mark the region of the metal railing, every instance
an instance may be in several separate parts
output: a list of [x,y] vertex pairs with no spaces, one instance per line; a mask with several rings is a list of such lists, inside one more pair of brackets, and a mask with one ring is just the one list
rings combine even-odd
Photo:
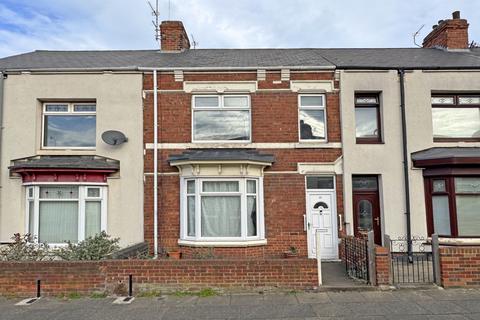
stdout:
[[344,260],[347,274],[352,278],[362,280],[369,282],[369,264],[368,245],[368,241],[367,239],[352,237],[346,237],[341,241],[344,241]]
[[412,246],[413,252],[410,256],[408,253],[408,240],[405,236],[390,240],[391,264],[391,275],[393,284],[426,284],[435,282],[434,269],[434,257],[432,251],[431,245],[427,243],[427,239],[422,237],[412,237]]

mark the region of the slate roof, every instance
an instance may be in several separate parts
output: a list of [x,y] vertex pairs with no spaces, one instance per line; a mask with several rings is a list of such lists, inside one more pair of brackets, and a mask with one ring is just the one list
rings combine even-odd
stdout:
[[186,151],[181,154],[174,155],[170,155],[168,159],[169,163],[183,161],[249,161],[262,162],[273,163],[275,160],[274,156],[270,154],[265,154],[261,153],[254,149],[191,149]]
[[120,168],[120,161],[98,156],[35,156],[26,158],[18,159],[13,161],[13,165],[9,167],[10,170],[33,169],[86,169],[109,170],[113,170],[118,171]]
[[426,160],[440,159],[451,158],[480,158],[480,148],[474,147],[435,147],[431,148],[412,153],[411,157],[413,161]]
[[0,70],[33,70],[78,70],[89,69],[96,70],[137,70],[141,68],[178,69],[231,69],[286,68],[294,69],[311,68],[344,68],[394,69],[398,68],[415,69],[425,69],[480,68],[480,49],[472,49],[468,51],[448,51],[432,48],[398,48],[320,49],[313,48],[309,49],[204,49],[188,50],[179,53],[163,52],[156,50],[104,51],[36,51],[0,59]]

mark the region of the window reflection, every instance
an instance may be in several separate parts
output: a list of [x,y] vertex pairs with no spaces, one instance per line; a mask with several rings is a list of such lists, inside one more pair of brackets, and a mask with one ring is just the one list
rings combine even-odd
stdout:
[[311,139],[325,139],[325,123],[324,110],[300,110],[300,134],[301,138],[306,140]]
[[376,108],[356,108],[355,112],[356,128],[356,138],[377,138],[379,133],[378,129],[377,110]]
[[249,111],[194,111],[194,140],[199,141],[231,140],[250,140],[250,130]]
[[46,115],[44,119],[44,124],[45,128],[44,135],[44,146],[51,147],[95,147],[96,125],[96,116],[58,116]]
[[476,138],[480,137],[480,109],[476,108],[432,108],[433,132],[434,137],[439,138]]

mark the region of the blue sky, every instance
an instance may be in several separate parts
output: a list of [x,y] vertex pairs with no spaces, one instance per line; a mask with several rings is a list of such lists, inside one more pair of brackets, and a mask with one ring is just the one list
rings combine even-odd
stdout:
[[[470,39],[480,43],[480,1],[476,0],[267,0],[171,0],[170,14],[168,10],[168,0],[160,0],[161,19],[183,20],[189,34],[193,34],[200,48],[310,47],[413,47],[412,35],[421,25],[425,25],[420,34],[419,41],[431,30],[431,26],[441,19],[449,18],[453,10],[460,10],[463,17],[470,21]],[[146,0],[0,0],[0,57],[41,49],[61,50],[110,49],[153,49],[157,47],[154,39],[150,13]]]

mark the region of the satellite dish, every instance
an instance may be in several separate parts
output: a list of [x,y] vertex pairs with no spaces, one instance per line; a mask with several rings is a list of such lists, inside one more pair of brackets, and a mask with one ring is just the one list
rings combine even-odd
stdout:
[[123,144],[123,143],[128,141],[128,139],[122,132],[114,130],[110,130],[102,133],[102,139],[106,144],[113,145],[118,145]]

